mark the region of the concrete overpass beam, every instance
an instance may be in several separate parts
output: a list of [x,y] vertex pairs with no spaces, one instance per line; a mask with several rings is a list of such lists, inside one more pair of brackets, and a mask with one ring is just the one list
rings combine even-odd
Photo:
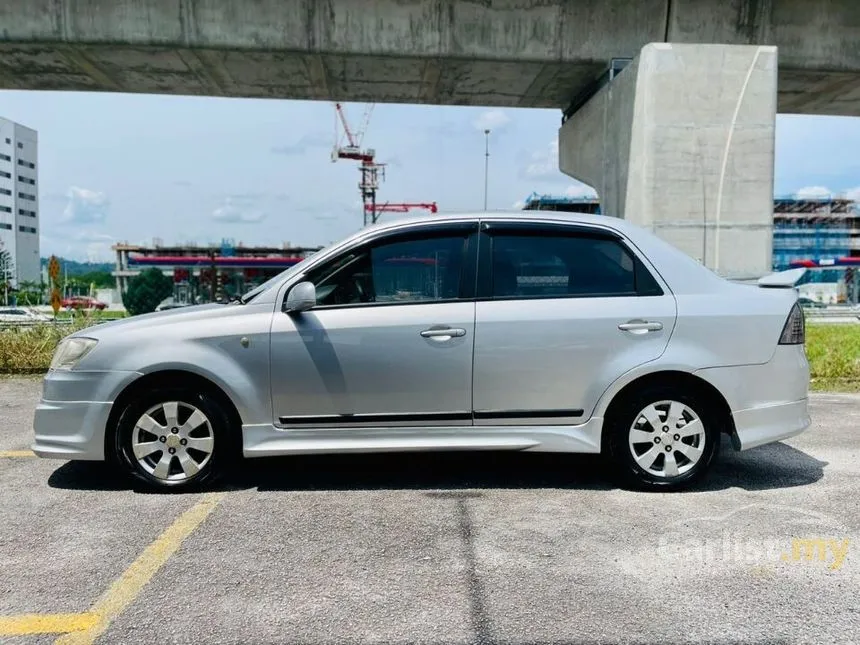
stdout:
[[759,276],[771,271],[775,118],[777,107],[777,47],[742,45],[703,45],[659,43],[646,45],[617,75],[568,116],[559,131],[559,162],[561,171],[590,185],[598,192],[604,212],[640,224],[721,274],[735,278]]

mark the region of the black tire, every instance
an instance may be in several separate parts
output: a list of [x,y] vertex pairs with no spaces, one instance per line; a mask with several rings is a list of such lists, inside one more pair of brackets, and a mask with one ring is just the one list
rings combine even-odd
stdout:
[[[209,394],[180,388],[152,390],[138,397],[127,405],[120,415],[109,447],[115,464],[134,481],[150,491],[175,493],[197,491],[214,483],[235,461],[239,454],[238,433],[231,426],[230,417],[219,400]],[[155,407],[168,402],[177,402],[179,427],[191,414],[190,409],[196,409],[205,416],[206,423],[190,433],[186,442],[212,436],[211,451],[205,459],[206,452],[192,449],[190,445],[176,446],[174,450],[188,450],[186,455],[175,454],[167,458],[163,452],[153,454],[170,460],[169,473],[186,470],[181,466],[179,457],[191,457],[200,466],[199,471],[190,476],[182,474],[183,479],[163,479],[150,472],[134,455],[133,442],[139,431],[135,426],[145,413]],[[152,417],[160,423],[167,420],[156,411]],[[158,435],[146,433],[146,437],[160,441]],[[168,427],[164,435],[170,438],[172,428]]]
[[[623,486],[639,490],[656,491],[675,491],[691,487],[703,477],[712,466],[717,455],[721,437],[721,425],[717,409],[705,399],[697,394],[677,387],[665,386],[648,386],[627,396],[613,405],[605,421],[604,442],[606,455],[609,459],[616,477]],[[664,430],[669,425],[665,425],[652,432],[652,423],[640,424],[642,411],[655,403],[674,401],[682,404],[698,417],[703,429],[703,436],[689,438],[690,442],[700,441],[701,454],[696,461],[691,460],[679,466],[679,470],[691,464],[688,469],[676,475],[657,475],[640,465],[634,457],[633,451],[637,450],[640,457],[651,450],[661,450],[666,441],[665,436],[669,436],[667,451],[672,453],[672,460],[678,467],[678,462],[689,458],[671,449],[677,441],[688,442],[686,438],[675,440],[675,434]],[[629,443],[634,422],[640,428],[651,433],[655,442],[664,442],[650,445],[644,442],[633,447]],[[669,411],[663,403],[656,408],[662,415]],[[666,456],[663,455],[662,468],[666,468]],[[668,423],[668,416],[661,416],[662,422]]]

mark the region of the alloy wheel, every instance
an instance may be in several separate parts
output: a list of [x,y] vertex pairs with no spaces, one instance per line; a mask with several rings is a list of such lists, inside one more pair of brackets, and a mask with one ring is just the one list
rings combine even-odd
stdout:
[[200,409],[186,402],[169,401],[154,405],[141,415],[135,424],[132,436],[132,451],[141,468],[157,479],[167,484],[176,484],[188,481],[202,471],[211,459],[214,447],[214,433],[210,421]]
[[635,461],[645,472],[660,478],[672,478],[682,475],[695,467],[700,461],[705,450],[706,436],[704,425],[693,409],[683,403],[672,400],[665,400],[650,404],[639,412],[629,430],[628,437],[629,448]]

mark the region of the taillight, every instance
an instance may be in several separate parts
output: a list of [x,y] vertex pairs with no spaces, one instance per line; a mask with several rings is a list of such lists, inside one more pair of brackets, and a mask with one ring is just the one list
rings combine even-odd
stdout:
[[795,303],[791,310],[783,328],[779,342],[782,345],[791,345],[804,344],[805,340],[805,321],[803,312],[799,304]]

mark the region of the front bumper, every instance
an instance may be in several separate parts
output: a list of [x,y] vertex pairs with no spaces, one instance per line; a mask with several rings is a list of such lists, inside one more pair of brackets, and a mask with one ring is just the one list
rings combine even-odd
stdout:
[[136,372],[114,371],[70,371],[49,371],[43,382],[43,396],[35,411],[34,422],[35,438],[31,448],[39,457],[73,460],[105,460],[105,431],[114,400],[125,387],[140,375]]
[[71,460],[104,460],[104,441],[105,431],[112,404],[108,402],[82,401],[50,401],[42,400],[36,408],[34,420],[35,440],[31,447],[34,453],[41,457]]
[[808,398],[793,402],[764,406],[732,412],[735,426],[735,433],[732,438],[734,447],[739,450],[745,450],[792,437],[802,432],[809,427],[811,421],[808,409]]

